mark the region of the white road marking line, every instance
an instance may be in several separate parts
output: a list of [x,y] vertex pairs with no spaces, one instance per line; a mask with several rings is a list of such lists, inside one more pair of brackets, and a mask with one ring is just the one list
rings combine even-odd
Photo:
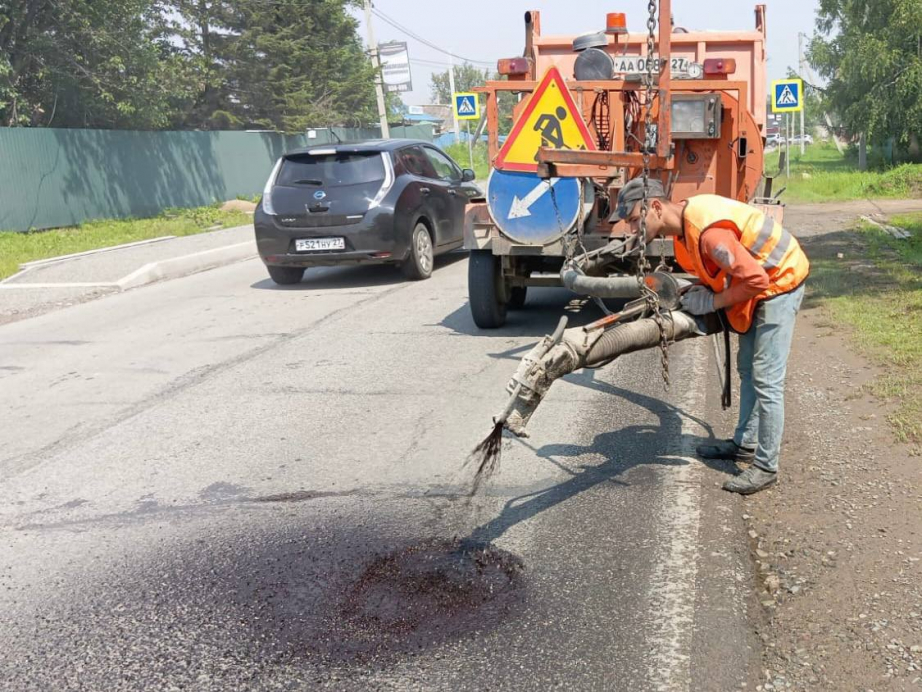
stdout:
[[6,290],[23,289],[45,289],[68,288],[118,288],[118,283],[26,283],[0,284],[0,289]]
[[[663,492],[659,517],[656,565],[648,589],[648,597],[654,619],[651,640],[652,653],[649,664],[649,674],[655,690],[665,692],[686,691],[690,689],[691,675],[690,664],[694,623],[698,565],[701,486],[701,463],[695,457],[691,442],[684,440],[676,448],[676,466],[662,466]],[[678,403],[684,411],[693,414],[703,411],[705,393],[702,367],[696,367]],[[689,352],[683,355],[686,362],[698,364],[707,362],[703,339],[687,342]],[[701,434],[702,430],[694,423],[683,417],[681,431],[683,435]]]

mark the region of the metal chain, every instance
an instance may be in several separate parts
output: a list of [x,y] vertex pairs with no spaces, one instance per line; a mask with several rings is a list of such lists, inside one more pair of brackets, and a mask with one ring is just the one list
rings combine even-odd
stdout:
[[662,372],[664,388],[668,388],[670,382],[668,348],[665,320],[657,293],[646,284],[646,273],[649,268],[646,256],[647,245],[646,236],[647,215],[650,207],[649,190],[650,162],[650,151],[653,140],[652,110],[654,95],[654,60],[657,19],[657,0],[648,0],[647,39],[647,49],[646,72],[643,81],[645,92],[644,130],[642,148],[643,173],[642,171],[643,194],[640,221],[639,254],[636,267],[636,277],[640,291],[659,330]]

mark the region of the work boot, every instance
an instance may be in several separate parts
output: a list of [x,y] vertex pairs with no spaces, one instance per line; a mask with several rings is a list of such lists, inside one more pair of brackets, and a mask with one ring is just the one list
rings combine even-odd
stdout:
[[739,475],[725,482],[722,487],[728,491],[746,495],[755,493],[768,487],[777,482],[777,473],[766,471],[754,465],[752,465]]
[[752,462],[755,455],[755,448],[738,446],[732,439],[718,441],[714,444],[697,446],[696,451],[699,456],[706,459],[716,459],[729,460],[743,462]]

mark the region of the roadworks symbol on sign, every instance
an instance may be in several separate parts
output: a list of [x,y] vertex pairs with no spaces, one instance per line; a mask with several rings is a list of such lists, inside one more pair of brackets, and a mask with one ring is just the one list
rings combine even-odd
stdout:
[[559,71],[555,66],[547,71],[529,100],[494,162],[494,167],[501,170],[537,172],[537,155],[540,147],[581,150],[596,150],[593,137],[582,118],[580,112]]

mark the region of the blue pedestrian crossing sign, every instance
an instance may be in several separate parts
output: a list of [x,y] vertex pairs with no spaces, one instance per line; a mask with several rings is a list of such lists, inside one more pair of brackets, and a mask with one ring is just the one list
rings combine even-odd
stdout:
[[582,192],[579,180],[574,178],[539,178],[535,173],[508,171],[493,169],[487,183],[487,199],[488,209],[497,227],[511,240],[518,243],[534,245],[547,245],[562,236],[577,223],[582,207]]
[[471,120],[480,118],[478,97],[476,93],[458,92],[453,94],[453,101],[455,117],[460,120]]
[[804,107],[803,98],[803,82],[799,79],[787,79],[773,81],[772,86],[772,110],[775,113],[796,112],[802,111]]

